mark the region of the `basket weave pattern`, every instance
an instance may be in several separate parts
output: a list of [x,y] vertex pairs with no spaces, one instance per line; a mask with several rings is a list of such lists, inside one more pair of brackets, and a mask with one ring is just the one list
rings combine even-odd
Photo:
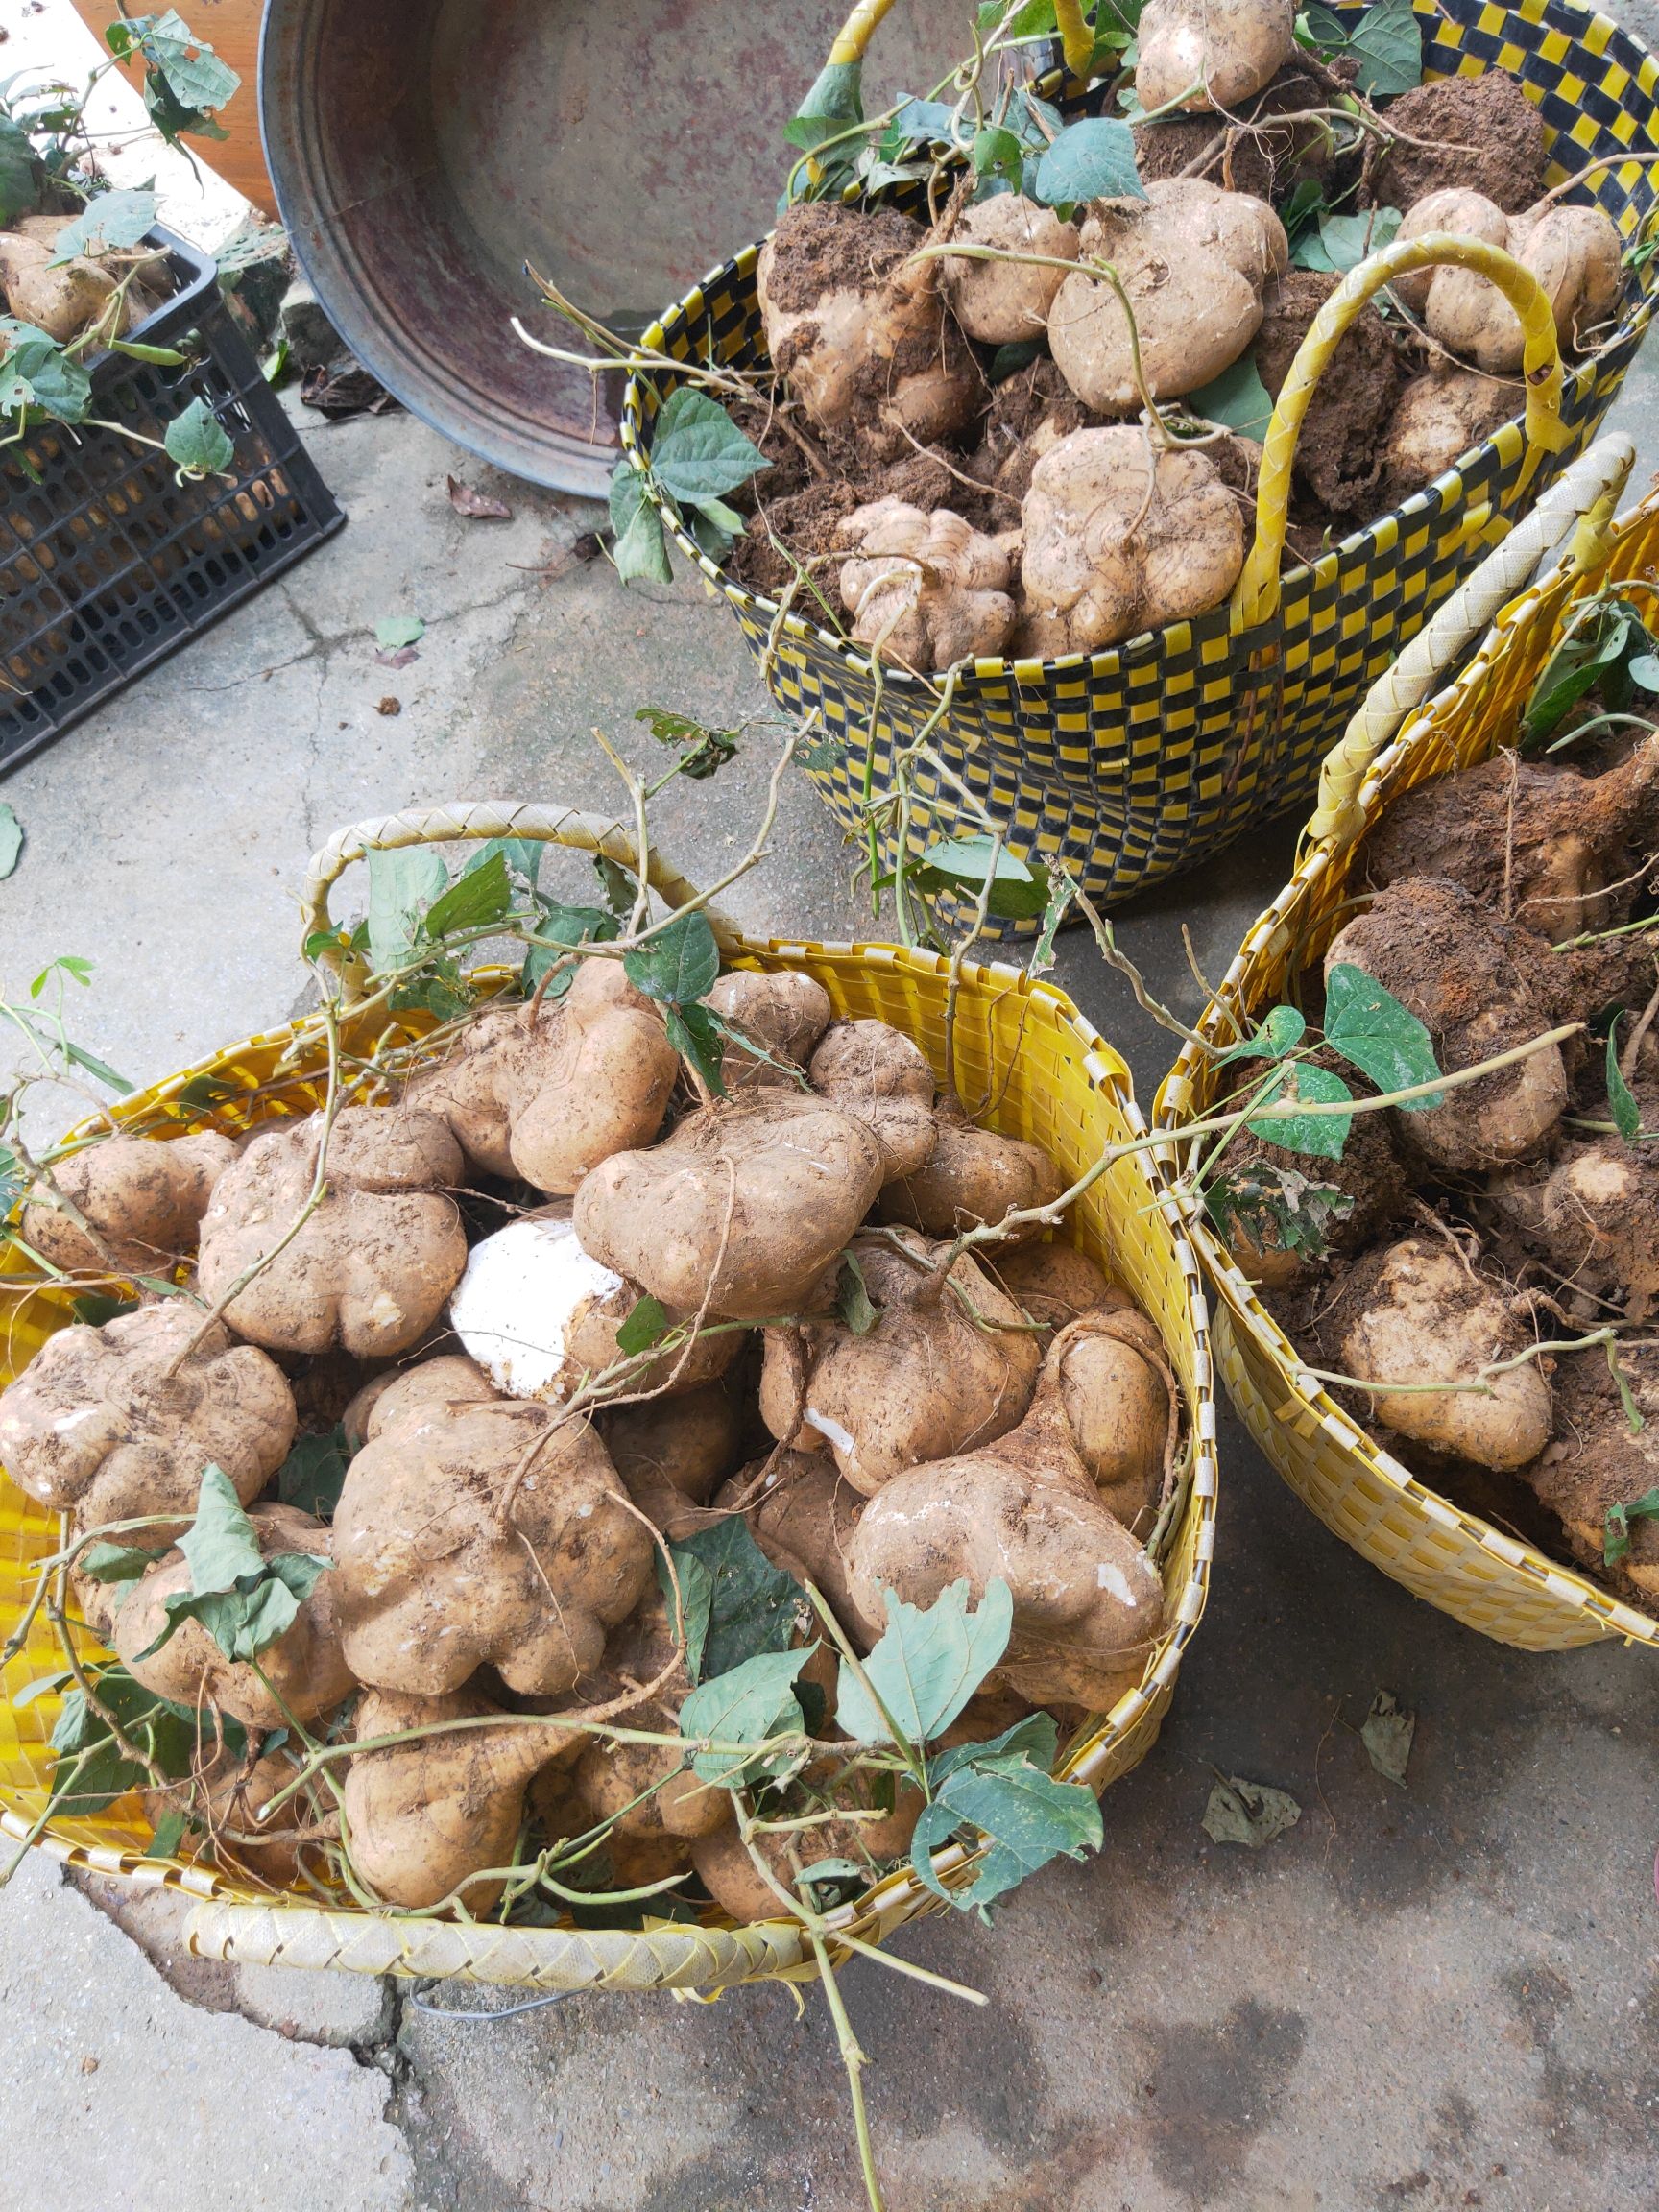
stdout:
[[[1276,613],[1236,634],[1227,606],[1104,653],[1042,662],[978,661],[962,674],[932,743],[1031,866],[1061,858],[1096,901],[1117,901],[1223,848],[1246,827],[1306,802],[1324,755],[1364,692],[1508,525],[1597,433],[1647,328],[1652,301],[1644,293],[1604,350],[1568,375],[1561,412],[1569,443],[1528,471],[1521,426],[1509,423],[1455,468],[1309,565],[1287,571]],[[1659,63],[1623,31],[1571,0],[1524,0],[1513,9],[1476,0],[1415,0],[1425,35],[1425,81],[1501,67],[1515,76],[1545,116],[1554,177],[1623,149],[1659,151]],[[937,704],[927,683],[892,670],[878,685],[861,652],[823,628],[730,581],[665,512],[679,547],[731,605],[781,709],[796,717],[814,709],[845,757],[810,773],[842,825],[858,829],[867,793],[889,788],[895,751],[913,739]],[[647,332],[645,341],[675,357],[751,367],[764,361],[752,247],[716,270]],[[1633,163],[1599,173],[1586,187],[1629,242],[1654,200],[1659,168]],[[630,380],[622,426],[623,448],[642,467],[661,406],[675,383],[668,373]],[[914,834],[919,843],[975,830],[951,788],[915,777]],[[1003,935],[1030,933],[1035,924],[1000,923]],[[915,211],[919,186],[893,203]]]
[[[1214,1330],[1217,1359],[1234,1403],[1264,1455],[1320,1519],[1367,1559],[1418,1596],[1497,1641],[1532,1650],[1570,1649],[1610,1636],[1659,1647],[1659,1623],[1419,1482],[1307,1373],[1296,1351],[1204,1220],[1194,1218],[1190,1232],[1221,1298]],[[1562,571],[1520,595],[1500,616],[1475,659],[1378,759],[1358,797],[1363,825],[1374,824],[1396,797],[1439,775],[1484,760],[1514,737],[1521,709],[1555,641],[1565,608],[1607,580],[1659,586],[1659,497],[1652,497],[1615,528],[1606,565],[1576,575]],[[1358,840],[1314,848],[1248,935],[1198,1027],[1218,1041],[1233,1037],[1235,1018],[1248,1029],[1281,997],[1294,972],[1314,968],[1342,920],[1358,857]],[[1188,1048],[1159,1093],[1153,1118],[1167,1127],[1205,1114],[1216,1094],[1217,1071],[1207,1057]]]
[[[750,1928],[662,1926],[641,1932],[469,1927],[287,1901],[182,1862],[143,1858],[151,1831],[132,1796],[94,1818],[53,1820],[37,1840],[64,1863],[191,1891],[204,1900],[191,1935],[198,1955],[366,1972],[455,1977],[544,1988],[703,1988],[816,1969],[795,1928],[783,1921]],[[1202,1615],[1213,1551],[1217,1475],[1208,1311],[1194,1249],[1145,1152],[1118,1163],[1076,1206],[1074,1239],[1120,1280],[1158,1326],[1182,1390],[1193,1447],[1191,1483],[1163,1563],[1169,1623],[1138,1685],[1071,1742],[1060,1770],[1099,1791],[1139,1762],[1154,1743],[1187,1646]],[[1042,1144],[1074,1176],[1111,1144],[1145,1132],[1124,1064],[1059,992],[1008,967],[965,967],[956,1018],[956,1077],[965,1097],[996,1096],[995,1126]],[[231,1135],[279,1116],[309,1113],[322,1102],[325,1043],[315,1021],[253,1038],[122,1103],[117,1118],[144,1129],[216,1127]],[[738,965],[806,972],[827,987],[838,1017],[878,1017],[907,1031],[945,1075],[948,965],[933,954],[887,947],[742,942],[735,949]],[[17,1709],[10,1699],[61,1663],[55,1637],[43,1617],[0,1682],[0,1830],[25,1840],[45,1813],[51,1762],[48,1743],[61,1701],[49,1693]],[[57,1519],[0,1476],[0,1636],[15,1627],[42,1559],[58,1547]],[[838,1924],[873,1942],[939,1903],[907,1869],[888,1877],[838,1914]],[[64,1292],[43,1287],[12,1295],[0,1384],[18,1374],[47,1335],[72,1319]],[[971,1880],[971,1855],[951,1844],[934,1856],[947,1886]],[[204,1077],[242,1097],[204,1108]],[[0,1260],[0,1278],[28,1272],[12,1246]],[[510,836],[519,825],[509,807],[488,825]]]

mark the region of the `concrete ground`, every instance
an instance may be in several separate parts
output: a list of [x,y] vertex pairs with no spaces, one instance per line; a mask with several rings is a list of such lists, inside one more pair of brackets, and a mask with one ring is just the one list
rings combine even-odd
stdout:
[[[988,1993],[978,2011],[870,1966],[847,1976],[893,2212],[1339,2212],[1484,2205],[1509,2212],[1648,2212],[1659,2145],[1652,1658],[1607,1648],[1545,1659],[1500,1649],[1412,1600],[1325,1533],[1227,1422],[1214,1595],[1157,1751],[1105,1799],[1105,1851],[1035,1879],[987,1930],[952,1917],[907,1931],[902,1951]],[[301,998],[295,896],[307,855],[337,825],[418,801],[481,796],[615,804],[594,726],[643,761],[634,709],[651,702],[734,723],[766,706],[732,619],[690,580],[623,595],[608,566],[570,554],[596,512],[494,480],[401,415],[315,429],[313,451],[352,517],[342,537],[5,782],[28,842],[0,897],[0,975],[11,998],[60,952],[96,961],[75,1033],[139,1083],[287,1014]],[[36,2151],[0,2160],[0,2212],[856,2212],[862,2199],[827,2010],[780,1988],[736,1991],[711,2007],[593,1995],[492,2025],[445,2015],[499,1997],[349,1981],[184,1960],[166,1902],[66,1884],[36,1859],[0,1899],[0,2140]],[[1166,996],[1192,1010],[1180,923],[1214,974],[1286,871],[1294,826],[1282,825],[1125,912],[1121,936]],[[791,781],[769,863],[728,902],[746,924],[800,936],[857,930],[841,839],[803,780]],[[689,875],[709,878],[739,846],[765,773],[760,738],[715,783],[675,788],[659,834]],[[1199,1823],[1215,1769],[1286,1788],[1304,1806],[1300,1824],[1260,1855],[1211,1845]],[[1085,1011],[1127,1050],[1147,1097],[1170,1054],[1120,984],[1072,937],[1060,971]],[[1354,1730],[1381,1686],[1419,1716],[1407,1788],[1373,1772]],[[410,612],[428,623],[418,661],[394,672],[373,660],[374,620]],[[445,493],[450,470],[509,499],[511,523],[463,522]],[[1638,369],[1620,420],[1652,445],[1654,377]]]

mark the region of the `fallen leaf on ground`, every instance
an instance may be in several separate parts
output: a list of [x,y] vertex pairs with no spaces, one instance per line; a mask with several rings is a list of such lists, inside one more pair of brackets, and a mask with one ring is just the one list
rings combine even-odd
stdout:
[[1372,1766],[1378,1773],[1401,1786],[1406,1786],[1407,1765],[1415,1729],[1415,1714],[1402,1709],[1393,1692],[1379,1690],[1361,1725],[1360,1736]]
[[405,668],[421,658],[419,650],[415,645],[407,645],[394,652],[378,651],[373,657],[377,664],[396,670]]
[[513,511],[507,505],[450,475],[446,479],[449,503],[458,514],[469,519],[513,519]]
[[398,715],[402,712],[401,701],[395,696],[387,695],[378,702],[376,711],[383,716],[390,717]]
[[6,804],[0,804],[0,880],[9,878],[16,868],[23,845],[24,831],[12,806]]
[[367,370],[352,362],[342,366],[324,365],[307,372],[301,387],[301,403],[336,421],[365,412],[377,414],[398,410],[401,403]]
[[1288,1793],[1235,1776],[1217,1779],[1210,1794],[1201,1824],[1214,1842],[1240,1844],[1257,1850],[1298,1823],[1302,1808]]
[[377,645],[384,650],[392,650],[416,644],[424,637],[426,626],[422,618],[412,614],[397,614],[380,618],[375,622],[374,630]]

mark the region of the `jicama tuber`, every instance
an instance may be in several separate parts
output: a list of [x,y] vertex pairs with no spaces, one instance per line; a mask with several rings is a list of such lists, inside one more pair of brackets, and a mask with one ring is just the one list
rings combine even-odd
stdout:
[[773,1564],[817,1587],[845,1631],[865,1650],[880,1632],[854,1605],[848,1581],[847,1553],[864,1501],[862,1494],[847,1481],[829,1453],[780,1450],[735,1475],[714,1498],[716,1507],[742,1511],[756,1541]]
[[1019,550],[1018,535],[987,536],[947,508],[926,514],[898,498],[887,496],[860,507],[838,526],[838,542],[851,550],[840,570],[839,587],[854,641],[872,646],[917,672],[944,669],[961,661],[999,657],[1014,623],[1016,609],[1010,590]]
[[[1430,193],[1407,211],[1397,237],[1402,242],[1440,232],[1477,238],[1508,251],[1536,276],[1549,301],[1562,346],[1581,351],[1615,312],[1624,281],[1618,230],[1599,207],[1542,203],[1509,217],[1480,191],[1455,187]],[[1518,316],[1496,286],[1474,271],[1449,264],[1399,279],[1401,296],[1419,308],[1430,335],[1487,373],[1512,373],[1523,367],[1524,332]]]
[[830,996],[815,978],[797,971],[757,972],[737,970],[720,976],[705,1000],[711,1012],[759,1047],[755,1052],[729,1039],[722,1053],[722,1077],[729,1092],[747,1085],[788,1084],[796,1079],[790,1070],[803,1070],[832,1017]]
[[564,997],[548,1002],[486,1009],[462,1030],[451,1057],[416,1075],[405,1088],[404,1104],[443,1117],[469,1161],[487,1173],[522,1179],[550,1195],[569,1195],[599,1159],[653,1142],[661,1126],[681,1064],[657,1008],[630,984],[619,962],[584,958]]
[[1659,1367],[1650,1346],[1621,1346],[1616,1377],[1601,1347],[1562,1354],[1553,1382],[1556,1404],[1555,1435],[1521,1476],[1547,1507],[1559,1517],[1571,1555],[1617,1592],[1651,1613],[1659,1601],[1659,1520],[1647,1510],[1626,1516],[1619,1512],[1659,1494]]
[[1039,659],[1093,651],[1175,620],[1198,615],[1226,597],[1243,566],[1244,529],[1238,505],[1213,463],[1201,451],[1154,449],[1140,429],[1117,426],[1076,431],[1052,447],[1035,466],[1023,508],[1025,531],[1022,566],[1022,616],[1012,643],[1017,655]]
[[1566,1143],[1548,1173],[1517,1168],[1490,1178],[1487,1189],[1493,1215],[1530,1257],[1543,1262],[1556,1281],[1602,1310],[1615,1310],[1631,1321],[1647,1321],[1659,1298],[1659,1172],[1647,1146],[1629,1146],[1617,1135]]
[[809,1062],[808,1074],[813,1091],[868,1126],[879,1147],[886,1181],[912,1172],[928,1158],[937,1134],[934,1111],[934,1076],[926,1056],[907,1036],[884,1022],[865,1019],[837,1022],[827,1031]]
[[676,1541],[707,1523],[708,1515],[701,1510],[734,1466],[741,1450],[742,1415],[734,1394],[721,1383],[709,1383],[683,1395],[644,1397],[637,1404],[623,1404],[602,1416],[603,1436],[608,1453],[631,1499],[661,1532]]
[[230,1299],[225,1316],[236,1334],[272,1351],[317,1354],[338,1343],[358,1358],[393,1355],[418,1343],[438,1316],[466,1265],[467,1245],[452,1190],[465,1181],[462,1152],[443,1119],[429,1113],[349,1106],[340,1109],[328,1133],[324,1196],[310,1211],[325,1127],[321,1114],[265,1130],[219,1178],[201,1227],[200,1278],[204,1296],[217,1303],[257,1264],[260,1271]]
[[1068,272],[1054,262],[1075,262],[1080,248],[1076,227],[1038,203],[1010,191],[964,207],[948,235],[949,240],[1010,254],[1042,257],[1041,261],[951,256],[943,259],[941,282],[958,322],[970,338],[996,347],[1043,337],[1053,298]]
[[1017,1429],[983,1449],[908,1469],[885,1484],[865,1507],[850,1550],[850,1581],[854,1600],[873,1619],[884,1618],[884,1590],[911,1604],[929,1607],[953,1582],[965,1578],[976,1603],[994,1577],[1007,1582],[1013,1600],[1013,1630],[993,1679],[1035,1703],[1061,1701],[1101,1711],[1138,1681],[1165,1625],[1163,1588],[1144,1551],[1106,1505],[1078,1452],[1064,1403],[1059,1355],[1051,1348],[1028,1413]]
[[1143,1541],[1150,1535],[1173,1447],[1177,1409],[1173,1382],[1155,1325],[1133,1308],[1113,1312],[1085,1314],[1055,1335],[1048,1356],[1077,1455],[1113,1515]]
[[[985,1224],[1000,1224],[1009,1214],[1046,1207],[1060,1197],[1063,1183],[1050,1158],[1039,1145],[973,1125],[950,1100],[938,1111],[933,1145],[923,1165],[886,1185],[878,1205],[881,1218],[947,1238]],[[1015,1225],[1008,1234],[1013,1241],[1042,1234],[1041,1221]]]
[[[204,1328],[200,1308],[171,1301],[117,1317],[99,1328],[72,1326],[48,1338],[21,1377],[0,1398],[0,1455],[14,1482],[42,1503],[73,1511],[83,1528],[132,1517],[179,1514],[180,1528],[194,1518],[204,1466],[215,1463],[227,1474],[244,1505],[252,1501],[287,1456],[297,1423],[288,1381],[262,1350],[235,1343],[223,1326]],[[160,1543],[168,1532],[158,1527],[146,1540]]]
[[760,1397],[761,1414],[775,1436],[797,1450],[830,1451],[840,1473],[858,1492],[870,1496],[904,1468],[963,1451],[1003,1434],[1024,1416],[1041,1357],[1022,1313],[966,1253],[956,1258],[947,1283],[930,1271],[946,1248],[901,1231],[890,1239],[865,1235],[851,1246],[878,1316],[860,1334],[842,1318],[812,1319],[795,1329],[768,1331]]
[[227,1138],[208,1131],[165,1142],[121,1136],[95,1142],[55,1164],[51,1171],[58,1191],[82,1215],[104,1248],[45,1193],[24,1207],[22,1239],[55,1265],[68,1272],[104,1268],[107,1258],[132,1274],[162,1274],[195,1248],[198,1229],[218,1178],[237,1157],[237,1146]]
[[1094,1261],[1066,1242],[1052,1241],[1001,1247],[980,1253],[981,1262],[1032,1319],[1047,1329],[1059,1329],[1088,1312],[1117,1310],[1132,1304],[1128,1296]]
[[1293,0],[1147,0],[1137,21],[1135,92],[1142,110],[1152,111],[1176,104],[1187,108],[1231,110],[1265,87],[1297,52]]
[[1411,379],[1401,394],[1387,429],[1382,458],[1384,496],[1396,501],[1428,484],[1522,411],[1525,396],[1514,384],[1493,379],[1445,361],[1436,361],[1426,373]]

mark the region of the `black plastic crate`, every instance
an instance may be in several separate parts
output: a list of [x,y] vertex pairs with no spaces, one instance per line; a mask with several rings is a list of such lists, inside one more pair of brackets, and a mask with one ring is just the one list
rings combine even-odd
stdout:
[[[0,773],[36,753],[140,673],[212,623],[342,526],[346,517],[325,487],[220,296],[213,261],[172,233],[157,229],[152,241],[167,248],[178,289],[132,336],[188,352],[183,366],[158,367],[110,352],[91,367],[95,414],[156,440],[194,398],[205,399],[235,446],[230,478],[180,483],[168,455],[103,429],[45,422],[19,446],[0,450]],[[19,452],[31,459],[39,483],[20,465]]]

